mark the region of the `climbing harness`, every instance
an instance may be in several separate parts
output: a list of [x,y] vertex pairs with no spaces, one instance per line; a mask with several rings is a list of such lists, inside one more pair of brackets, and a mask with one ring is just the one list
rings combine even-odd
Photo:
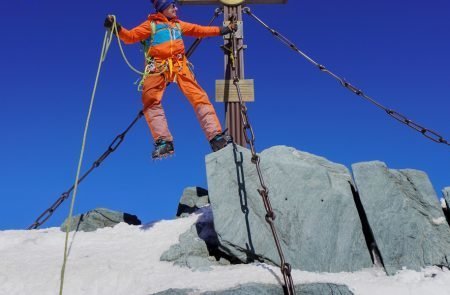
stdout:
[[[161,24],[151,21],[150,24],[151,34],[149,38],[140,42],[142,43],[146,65],[142,78],[137,81],[138,91],[142,91],[143,85],[146,78],[150,76],[157,76],[163,74],[166,81],[166,83],[175,82],[176,84],[176,77],[178,72],[186,74],[189,69],[193,73],[193,64],[189,62],[188,58],[191,56],[203,38],[197,38],[184,55],[179,53],[175,58],[175,59],[171,57],[163,60],[157,60],[149,55],[149,48],[153,45],[156,33],[167,30],[170,35],[170,37],[174,39],[182,37],[181,27],[180,23],[176,22],[175,27],[171,27],[167,24]],[[223,11],[223,8],[216,8],[214,14],[214,15],[207,25],[209,27]]]
[[274,223],[275,218],[275,214],[273,211],[269,197],[269,192],[264,182],[264,181],[260,166],[260,156],[256,153],[255,144],[255,135],[252,127],[249,121],[247,110],[247,108],[243,100],[239,82],[241,81],[236,67],[236,61],[238,53],[237,42],[235,32],[231,32],[231,48],[227,48],[230,52],[231,69],[233,77],[233,83],[236,88],[239,100],[241,120],[242,121],[244,137],[247,144],[250,148],[252,154],[251,161],[256,167],[259,179],[261,189],[257,190],[262,198],[266,212],[265,220],[270,226],[277,249],[280,259],[280,267],[283,277],[285,285],[284,286],[284,290],[285,294],[291,295],[295,294],[295,288],[291,274],[291,265],[285,261],[283,252]]
[[350,91],[368,101],[386,112],[387,114],[395,119],[420,133],[427,138],[435,142],[444,144],[450,146],[450,142],[449,142],[436,132],[418,124],[409,119],[405,116],[394,110],[388,108],[384,106],[364,93],[363,91],[329,70],[325,66],[318,63],[302,51],[293,43],[284,36],[264,23],[263,21],[252,13],[249,7],[243,8],[243,12],[254,18],[258,22],[277,38],[283,43],[293,50],[297,52],[309,62],[316,66],[320,71],[328,74],[339,82],[344,87]]
[[138,91],[142,91],[143,84],[147,77],[152,76],[164,75],[166,82],[170,82],[175,81],[176,75],[173,75],[175,63],[178,65],[178,71],[185,69],[187,63],[184,56],[180,54],[176,56],[175,61],[172,57],[162,60],[157,60],[152,56],[149,53],[150,48],[154,45],[155,39],[159,39],[156,34],[166,31],[172,40],[181,39],[182,35],[181,30],[181,25],[177,22],[173,28],[169,24],[161,23],[156,23],[153,19],[150,23],[150,27],[151,33],[148,39],[141,41],[143,48],[146,65],[142,77],[138,83]]

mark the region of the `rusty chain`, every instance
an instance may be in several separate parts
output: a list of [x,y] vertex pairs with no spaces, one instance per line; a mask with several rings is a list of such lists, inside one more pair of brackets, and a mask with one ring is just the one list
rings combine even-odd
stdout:
[[329,70],[324,66],[320,64],[299,49],[297,46],[284,36],[266,24],[251,12],[250,8],[246,7],[242,11],[252,17],[270,32],[283,43],[298,53],[308,61],[318,68],[322,72],[326,73],[337,80],[341,85],[353,93],[368,101],[386,112],[388,115],[401,122],[420,133],[427,138],[435,142],[444,144],[450,146],[450,142],[449,142],[436,132],[414,122],[403,115],[395,111],[384,106],[364,93],[363,91]]
[[[80,184],[95,168],[99,167],[102,162],[113,152],[118,148],[123,141],[125,137],[128,132],[143,115],[143,111],[140,111],[137,116],[125,130],[125,131],[120,134],[116,136],[107,149],[96,161],[94,161],[90,169],[81,176],[77,184]],[[66,192],[62,193],[60,197],[47,209],[37,218],[33,224],[28,227],[29,230],[38,228],[49,219],[57,208],[69,197],[71,193],[74,189],[75,185],[72,185]]]
[[260,165],[260,156],[256,153],[255,144],[255,135],[252,127],[249,121],[246,104],[243,101],[239,82],[240,82],[239,74],[237,73],[236,64],[235,62],[237,57],[237,42],[235,32],[232,32],[231,41],[230,56],[233,79],[233,83],[236,88],[239,100],[241,117],[245,140],[250,147],[252,155],[251,162],[255,164],[259,179],[261,189],[256,189],[262,198],[266,212],[265,220],[270,226],[277,249],[280,259],[280,267],[283,277],[285,285],[284,288],[284,292],[289,295],[295,295],[295,290],[294,283],[291,274],[291,265],[285,261],[283,252],[274,223],[275,217],[276,217],[271,205],[268,188],[265,184]]

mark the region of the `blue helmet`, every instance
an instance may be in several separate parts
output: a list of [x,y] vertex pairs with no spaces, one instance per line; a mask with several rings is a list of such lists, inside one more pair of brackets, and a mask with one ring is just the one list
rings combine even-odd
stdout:
[[176,0],[151,0],[156,10],[156,11],[161,12],[171,5],[172,4],[176,4]]

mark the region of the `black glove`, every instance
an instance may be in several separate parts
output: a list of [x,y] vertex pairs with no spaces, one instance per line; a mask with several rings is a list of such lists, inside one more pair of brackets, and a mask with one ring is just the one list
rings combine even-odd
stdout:
[[232,32],[236,32],[238,30],[238,26],[236,22],[233,22],[229,24],[228,27]]
[[220,29],[220,33],[221,35],[225,35],[230,33],[233,31],[227,26],[222,27]]
[[236,32],[238,29],[238,27],[236,23],[231,23],[227,26],[221,27],[220,29],[220,33],[221,35],[225,35],[230,33],[232,32]]
[[[114,22],[114,20],[112,16],[108,15],[105,19],[104,23],[104,27],[108,29],[109,30],[111,30]],[[121,30],[121,26],[118,22],[116,25],[117,27],[117,31],[120,32]]]

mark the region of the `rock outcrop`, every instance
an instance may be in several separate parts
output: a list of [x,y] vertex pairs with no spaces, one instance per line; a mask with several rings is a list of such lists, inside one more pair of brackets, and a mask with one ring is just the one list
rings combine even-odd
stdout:
[[162,254],[160,261],[168,261],[183,267],[188,267],[194,270],[210,270],[210,266],[215,265],[229,265],[232,258],[228,258],[218,250],[219,242],[214,227],[211,208],[208,205],[197,212],[201,214],[195,224],[186,232],[180,235],[178,243],[172,246]]
[[[363,232],[362,225],[354,201],[351,187],[352,179],[348,170],[345,166],[333,163],[323,158],[283,146],[276,146],[261,152],[261,167],[274,211],[276,215],[275,225],[286,260],[296,269],[319,272],[331,272],[354,271],[373,266],[372,262]],[[261,188],[255,166],[251,161],[251,152],[243,147],[230,145],[225,148],[206,157],[209,196],[214,216],[214,226],[220,242],[219,249],[231,256],[237,257],[241,262],[261,261],[278,265],[280,261],[270,228],[265,220],[266,212],[261,197],[257,190]]]
[[[137,216],[126,213],[111,210],[103,208],[97,208],[86,213],[78,215],[72,217],[70,224],[70,231],[83,231],[87,232],[94,231],[100,228],[108,227],[112,227],[121,222],[124,222],[131,225],[140,225],[141,221],[137,217]],[[60,228],[62,231],[66,231],[68,220],[67,218]]]
[[[254,294],[263,295],[284,295],[283,289],[279,285],[261,284],[252,283],[254,284],[249,284],[241,285],[231,289],[216,291],[199,292],[192,289],[172,289],[152,294],[155,295],[187,295],[191,294],[208,295],[256,295]],[[295,285],[296,293],[298,295],[333,295],[337,294],[342,295],[354,295],[347,286],[329,283],[312,283],[310,284],[301,284]]]
[[[424,172],[410,169],[399,170],[389,169],[384,163],[377,161],[352,164],[354,179],[346,167],[329,161],[323,158],[283,146],[275,146],[260,153],[261,170],[276,218],[274,223],[285,259],[295,269],[318,272],[352,272],[376,265],[384,267],[387,274],[392,275],[405,268],[415,270],[434,265],[450,267],[450,216],[445,216],[432,185]],[[196,224],[187,232],[180,237],[180,242],[164,254],[162,259],[195,269],[206,269],[211,265],[235,263],[250,263],[256,261],[279,265],[279,256],[270,227],[265,220],[266,212],[262,198],[258,192],[261,187],[259,176],[251,159],[250,151],[241,147],[231,145],[207,156],[206,160],[210,206],[204,207]],[[442,191],[448,207],[450,203],[450,186]]]
[[200,208],[205,206],[209,204],[208,193],[206,189],[199,187],[188,187],[184,189],[181,199],[179,203],[176,215],[178,217],[186,217],[198,210]]
[[447,187],[442,190],[443,196],[447,205],[447,209],[449,209],[450,207],[450,187]]
[[362,204],[381,256],[386,272],[391,275],[405,267],[409,269],[418,270],[424,267],[433,265],[450,266],[450,230],[435,192],[427,176],[424,172],[409,169],[401,170],[388,169],[384,163],[377,161],[359,163],[352,165],[356,184]]

